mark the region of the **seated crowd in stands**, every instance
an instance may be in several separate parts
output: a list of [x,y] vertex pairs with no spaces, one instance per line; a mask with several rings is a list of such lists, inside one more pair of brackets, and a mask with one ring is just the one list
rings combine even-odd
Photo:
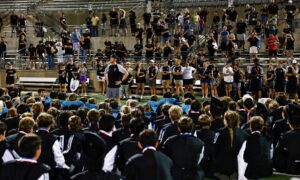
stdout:
[[[158,10],[151,12],[146,11],[143,15],[143,23],[136,22],[137,17],[134,11],[128,11],[129,22],[132,35],[136,37],[136,44],[134,45],[133,52],[129,52],[127,47],[121,42],[112,42],[106,41],[102,49],[103,59],[107,59],[112,53],[116,53],[120,61],[127,61],[133,58],[136,60],[147,60],[153,59],[159,63],[166,60],[173,61],[175,56],[181,56],[183,62],[190,62],[203,61],[203,58],[211,61],[216,58],[216,51],[220,52],[229,59],[236,60],[249,44],[250,62],[259,55],[265,45],[271,62],[273,58],[277,59],[279,50],[284,50],[284,55],[291,61],[293,56],[295,38],[293,34],[295,30],[295,16],[299,13],[296,5],[290,0],[288,2],[283,10],[286,17],[286,24],[283,29],[279,31],[279,6],[275,0],[271,0],[271,3],[262,5],[261,7],[246,5],[243,14],[238,14],[233,5],[222,11],[218,9],[214,12],[210,12],[205,8],[176,10],[172,9],[166,14],[164,14]],[[69,58],[74,57],[83,62],[91,59],[91,51],[95,55],[97,51],[92,51],[91,38],[98,36],[98,28],[101,27],[105,36],[108,23],[110,26],[111,35],[115,35],[122,34],[127,35],[126,10],[113,8],[108,14],[102,13],[101,19],[97,16],[97,12],[91,12],[91,14],[86,20],[87,28],[83,30],[81,26],[68,26],[67,19],[63,12],[59,20],[60,24],[60,31],[58,36],[55,41],[48,40],[37,45],[30,45],[28,50],[26,34],[26,19],[24,15],[18,16],[13,12],[11,16],[11,21],[12,31],[19,30],[19,50],[22,55],[27,54],[34,63],[38,57],[40,61],[45,62],[45,58],[48,57],[48,69],[54,69],[53,58],[55,57],[59,63],[66,63]],[[45,29],[43,21],[37,18],[36,29],[36,34],[43,37]],[[198,47],[204,39],[205,50]],[[212,22],[208,22],[208,16],[212,16]],[[207,35],[207,37],[197,37],[197,35]],[[33,62],[32,68],[35,67]]]

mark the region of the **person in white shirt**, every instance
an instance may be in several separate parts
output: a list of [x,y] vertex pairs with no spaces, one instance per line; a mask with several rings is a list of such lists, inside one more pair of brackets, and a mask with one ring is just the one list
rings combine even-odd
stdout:
[[185,88],[185,91],[189,91],[190,92],[194,95],[193,87],[195,72],[196,74],[196,69],[194,67],[190,66],[189,67],[189,63],[185,63],[185,67],[183,69],[183,84]]
[[233,69],[231,66],[231,61],[229,61],[227,63],[226,61],[226,65],[223,67],[223,71],[222,71],[224,79],[225,85],[226,96],[230,96],[230,92],[232,91],[233,75],[234,74]]

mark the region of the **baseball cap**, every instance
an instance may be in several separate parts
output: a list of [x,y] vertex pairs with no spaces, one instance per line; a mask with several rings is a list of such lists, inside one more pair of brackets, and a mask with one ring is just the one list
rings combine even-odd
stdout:
[[297,60],[293,59],[295,60],[292,60],[292,64],[297,64]]

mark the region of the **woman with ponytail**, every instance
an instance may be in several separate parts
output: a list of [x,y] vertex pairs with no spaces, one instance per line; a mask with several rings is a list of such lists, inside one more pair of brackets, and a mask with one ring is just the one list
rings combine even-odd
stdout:
[[215,176],[221,179],[237,179],[237,156],[242,145],[248,136],[246,132],[239,128],[239,114],[234,111],[227,111],[224,116],[224,121],[225,127],[219,130],[219,134],[218,132],[215,139],[215,158],[214,162]]

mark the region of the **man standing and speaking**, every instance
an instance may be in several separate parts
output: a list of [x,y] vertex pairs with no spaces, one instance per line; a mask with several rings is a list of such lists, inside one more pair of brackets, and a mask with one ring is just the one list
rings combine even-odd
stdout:
[[122,82],[127,79],[128,74],[127,70],[121,65],[116,63],[116,54],[115,56],[114,54],[110,56],[109,61],[109,65],[106,67],[105,72],[105,79],[108,85],[107,91],[106,94],[107,98],[114,98],[118,100],[119,100],[119,89],[121,85]]

